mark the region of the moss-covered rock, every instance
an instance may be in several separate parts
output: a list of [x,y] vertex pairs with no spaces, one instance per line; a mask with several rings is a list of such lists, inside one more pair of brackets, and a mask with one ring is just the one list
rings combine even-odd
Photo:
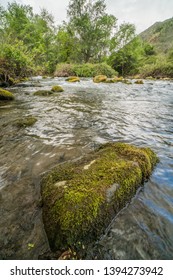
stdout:
[[136,79],[135,84],[144,84],[143,80],[139,79],[141,80],[137,80]]
[[125,79],[121,76],[121,77],[114,76],[114,78],[113,76],[114,82],[121,82]]
[[129,85],[133,83],[127,79],[122,79],[121,82]]
[[26,117],[15,121],[15,125],[20,128],[25,127],[31,126],[38,120],[34,117],[32,116],[28,116]]
[[56,92],[63,92],[64,90],[61,86],[57,85],[56,85],[52,87],[51,91]]
[[144,180],[148,178],[151,173],[153,168],[157,161],[156,155],[148,148],[139,148],[123,143],[105,144],[97,151],[78,161],[73,163],[67,163],[60,165],[55,168],[47,175],[43,178],[42,183],[43,213],[43,220],[47,234],[52,250],[65,249],[69,246],[73,248],[77,246],[76,244],[90,244],[99,237],[103,230],[107,227],[111,220],[120,209],[124,207]]
[[80,82],[80,78],[76,76],[71,76],[67,78],[66,81],[71,82]]
[[48,96],[53,94],[55,92],[48,90],[39,90],[35,92],[34,95],[41,96]]
[[103,82],[106,83],[115,83],[115,82],[114,78],[108,78]]
[[14,96],[12,93],[6,90],[0,88],[0,101],[9,100],[14,100],[15,97]]
[[93,78],[93,82],[96,83],[105,82],[107,80],[107,76],[105,75],[98,75]]

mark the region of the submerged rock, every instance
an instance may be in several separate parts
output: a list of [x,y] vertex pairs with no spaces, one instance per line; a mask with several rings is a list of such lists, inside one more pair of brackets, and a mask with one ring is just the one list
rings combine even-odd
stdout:
[[93,82],[96,83],[105,82],[107,80],[107,76],[105,75],[98,75],[93,78]]
[[134,195],[137,189],[150,175],[154,166],[157,162],[157,158],[153,151],[148,148],[139,148],[123,143],[105,144],[97,151],[78,161],[63,164],[56,167],[47,175],[43,178],[42,183],[43,213],[43,219],[50,246],[53,251],[60,250],[64,250],[69,247],[77,249],[79,253],[90,244],[95,241],[109,224],[116,213],[121,210]]
[[144,84],[143,80],[137,80],[136,79],[135,84]]
[[71,82],[80,82],[80,78],[76,76],[71,76],[67,78],[66,81]]
[[18,119],[20,120],[15,121],[15,125],[20,128],[25,127],[32,126],[37,120],[36,118],[32,116],[29,116],[22,119]]
[[55,92],[48,90],[39,90],[35,92],[34,95],[43,96],[48,96],[53,94]]
[[62,87],[58,85],[56,85],[52,87],[51,91],[56,92],[63,92],[64,91]]
[[14,100],[15,97],[14,96],[12,93],[6,90],[0,88],[0,101],[3,100],[1,101],[8,100]]
[[123,79],[121,82],[125,84],[128,84],[129,85],[133,83],[127,79]]

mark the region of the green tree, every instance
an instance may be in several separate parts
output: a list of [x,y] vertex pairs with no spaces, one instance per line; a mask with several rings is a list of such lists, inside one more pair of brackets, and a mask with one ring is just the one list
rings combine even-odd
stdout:
[[119,29],[113,38],[112,37],[110,52],[111,50],[111,54],[108,60],[108,63],[117,71],[123,76],[128,74],[132,74],[137,71],[137,70],[140,65],[141,57],[143,54],[143,48],[141,39],[135,35],[135,26],[132,24],[128,23],[124,23],[120,25]]
[[70,0],[68,8],[67,13],[69,20],[69,25],[73,31],[74,35],[78,40],[80,44],[80,48],[79,49],[81,58],[85,63],[91,60],[95,61],[99,61],[103,55],[108,52],[109,48],[110,39],[113,31],[116,25],[116,18],[112,15],[108,15],[106,12],[106,6],[104,0],[97,0],[99,1],[91,0]]

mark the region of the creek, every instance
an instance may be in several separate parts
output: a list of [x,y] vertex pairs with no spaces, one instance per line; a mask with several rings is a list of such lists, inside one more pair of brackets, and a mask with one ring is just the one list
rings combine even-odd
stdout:
[[[136,195],[132,200],[114,219],[104,234],[96,243],[95,247],[87,258],[102,259],[173,259],[173,81],[158,81],[145,80],[143,85],[132,84],[128,85],[122,83],[108,84],[94,84],[91,79],[81,79],[81,83],[67,83],[64,78],[48,78],[34,77],[30,80],[10,89],[15,95],[15,102],[0,102],[0,250],[0,259],[37,259],[48,250],[49,246],[42,221],[40,187],[40,179],[43,174],[59,163],[78,158],[96,149],[101,143],[121,141],[139,146],[149,147],[156,152],[160,160],[150,178],[138,191]],[[64,88],[64,92],[55,94],[48,97],[36,96],[32,94],[38,89],[48,89],[58,84]],[[31,115],[37,118],[37,122],[31,127],[20,128],[15,125],[15,121]]]

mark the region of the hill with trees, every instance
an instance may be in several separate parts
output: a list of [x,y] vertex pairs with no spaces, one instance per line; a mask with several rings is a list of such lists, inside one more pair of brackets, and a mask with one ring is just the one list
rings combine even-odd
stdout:
[[164,53],[166,54],[173,50],[173,17],[162,22],[157,22],[141,33],[140,36],[142,39],[144,41],[154,46],[154,49],[159,53]]

